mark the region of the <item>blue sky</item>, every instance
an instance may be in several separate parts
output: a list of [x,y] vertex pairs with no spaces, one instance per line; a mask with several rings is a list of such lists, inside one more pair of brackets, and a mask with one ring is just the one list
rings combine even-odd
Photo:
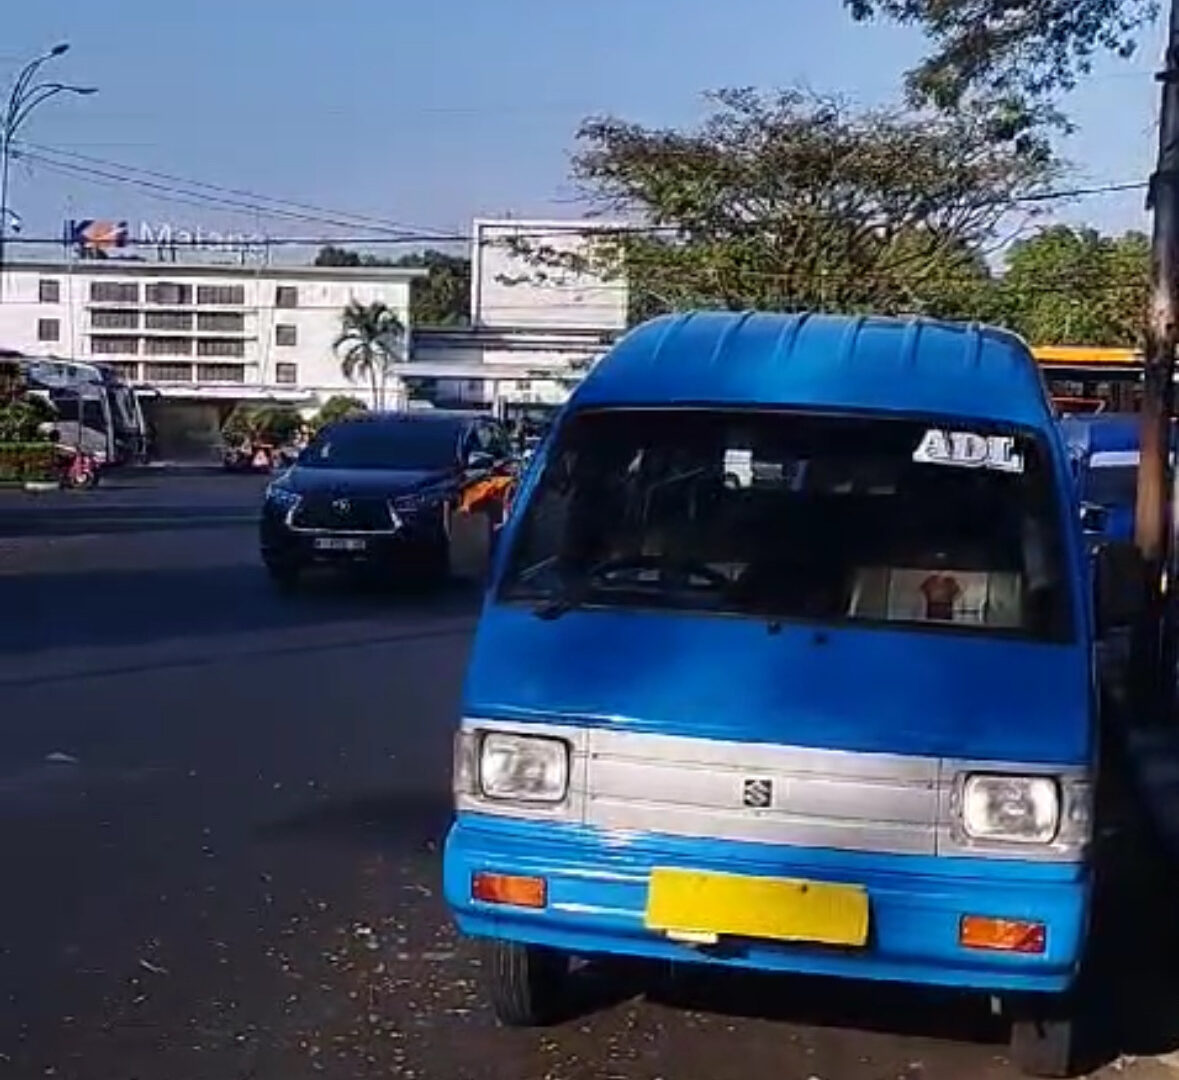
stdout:
[[[64,38],[73,48],[52,70],[55,76],[100,87],[98,96],[49,102],[22,133],[31,143],[181,177],[437,230],[464,230],[476,214],[567,216],[576,211],[567,179],[572,133],[586,113],[609,112],[652,124],[684,124],[699,116],[701,90],[734,85],[770,87],[802,82],[874,104],[895,96],[901,73],[920,53],[923,41],[912,30],[852,24],[839,0],[705,0],[455,0],[445,5],[406,0],[285,0],[208,0],[178,5],[142,0],[8,0],[0,46],[0,82],[8,82],[24,59]],[[68,175],[28,161],[15,171],[11,203],[23,216],[25,234],[59,235],[63,217],[110,217],[304,236],[329,234],[329,226],[171,202],[111,179]],[[1081,131],[1063,147],[1083,183],[1143,178],[1152,160],[1156,89],[1150,75],[1158,52],[1156,30],[1134,62],[1105,61],[1068,103]],[[1110,228],[1143,226],[1140,193],[1085,201],[1060,215]]]

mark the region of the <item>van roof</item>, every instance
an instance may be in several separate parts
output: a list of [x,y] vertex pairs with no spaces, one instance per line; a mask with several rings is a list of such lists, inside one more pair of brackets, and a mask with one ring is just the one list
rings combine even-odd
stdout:
[[1043,429],[1051,426],[1055,415],[1040,372],[1027,346],[1016,335],[994,328],[911,318],[801,314],[694,312],[657,318],[631,331],[604,356],[574,393],[568,407],[711,404],[867,410],[1001,421]]

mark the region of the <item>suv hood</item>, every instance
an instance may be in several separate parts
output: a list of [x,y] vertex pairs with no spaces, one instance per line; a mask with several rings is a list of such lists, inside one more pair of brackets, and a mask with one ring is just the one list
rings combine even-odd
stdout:
[[410,494],[442,482],[452,475],[446,470],[421,470],[373,469],[353,470],[294,467],[281,477],[281,486],[303,495],[313,494],[391,496]]

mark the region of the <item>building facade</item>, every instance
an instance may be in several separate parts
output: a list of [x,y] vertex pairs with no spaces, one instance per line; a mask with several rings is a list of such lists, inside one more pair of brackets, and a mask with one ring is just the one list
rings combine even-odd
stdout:
[[239,401],[280,402],[312,408],[334,394],[347,393],[370,399],[367,382],[346,380],[333,344],[341,329],[341,313],[350,301],[382,302],[398,313],[407,330],[405,350],[410,347],[410,283],[425,271],[411,269],[159,263],[125,259],[14,263],[4,269],[0,302],[0,349],[109,363],[129,381],[152,387],[151,417],[163,443],[162,452],[192,456],[214,447],[225,414]]

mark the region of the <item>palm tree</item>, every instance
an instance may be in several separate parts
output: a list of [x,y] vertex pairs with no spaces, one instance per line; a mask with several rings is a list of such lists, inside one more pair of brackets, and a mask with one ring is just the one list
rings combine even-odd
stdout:
[[341,315],[341,330],[332,347],[341,355],[342,372],[350,381],[359,376],[369,381],[375,408],[384,409],[385,386],[390,365],[400,357],[406,328],[399,315],[385,303],[378,301],[367,304],[352,299]]

